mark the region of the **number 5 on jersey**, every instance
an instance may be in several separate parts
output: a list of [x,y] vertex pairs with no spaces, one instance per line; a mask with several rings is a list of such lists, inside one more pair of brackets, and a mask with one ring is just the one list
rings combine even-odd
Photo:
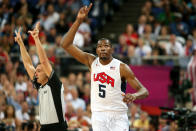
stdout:
[[99,84],[99,97],[104,98],[105,98],[106,92],[105,90],[106,86],[104,85]]

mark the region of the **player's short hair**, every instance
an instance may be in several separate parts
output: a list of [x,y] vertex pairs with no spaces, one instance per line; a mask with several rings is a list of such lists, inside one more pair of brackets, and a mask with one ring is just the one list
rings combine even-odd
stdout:
[[107,38],[102,38],[100,39],[99,39],[97,43],[100,41],[104,41],[102,40],[108,41],[108,42],[112,48],[112,44],[111,41]]

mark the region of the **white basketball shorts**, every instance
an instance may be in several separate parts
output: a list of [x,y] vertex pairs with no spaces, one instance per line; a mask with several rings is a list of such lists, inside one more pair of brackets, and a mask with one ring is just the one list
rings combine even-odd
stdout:
[[93,112],[92,115],[92,125],[93,131],[129,131],[129,129],[128,118],[127,113],[117,112],[111,112],[107,111],[109,112]]

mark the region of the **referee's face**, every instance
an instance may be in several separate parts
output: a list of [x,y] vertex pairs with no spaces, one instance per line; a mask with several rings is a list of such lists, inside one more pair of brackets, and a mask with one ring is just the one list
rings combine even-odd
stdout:
[[47,80],[45,79],[48,79],[46,74],[42,68],[41,64],[39,64],[36,68],[36,73],[35,73],[37,80],[38,83],[43,84],[45,84],[43,83]]

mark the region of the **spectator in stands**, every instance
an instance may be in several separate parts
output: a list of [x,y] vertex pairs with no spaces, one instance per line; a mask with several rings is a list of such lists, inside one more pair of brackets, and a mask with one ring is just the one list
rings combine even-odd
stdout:
[[62,0],[57,0],[57,2],[56,2],[54,7],[57,12],[59,13],[63,12],[68,8],[66,2],[68,1]]
[[118,55],[117,58],[118,56],[121,60],[123,57],[126,57],[128,53],[128,46],[126,42],[125,36],[121,35],[120,34],[118,41],[119,44],[116,46],[114,50],[115,50],[115,53],[113,53]]
[[139,36],[143,35],[145,28],[146,22],[147,24],[147,19],[145,15],[141,15],[139,18],[138,23],[139,24],[135,25],[136,31],[137,29],[137,33]]
[[83,100],[85,101],[86,105],[89,103],[90,103],[90,84],[85,84],[84,87],[84,91]]
[[22,105],[22,110],[17,110],[16,113],[16,118],[20,120],[22,122],[27,122],[30,118],[29,113],[28,115],[29,109],[29,107],[27,102],[25,101],[23,101],[21,105]]
[[17,71],[19,68],[19,62],[17,62],[13,63],[13,62],[9,60],[6,64],[5,67],[5,73],[6,73],[8,78],[10,82],[11,83],[15,83],[15,82],[17,78],[17,74],[16,76]]
[[62,36],[61,35],[57,35],[55,39],[55,49],[56,47],[55,52],[55,56],[57,56],[57,60],[60,64],[60,58],[58,57],[63,56],[69,55],[65,53],[67,52],[63,52],[65,51],[61,48],[60,42],[62,38]]
[[141,111],[140,118],[134,121],[133,126],[135,128],[140,130],[147,131],[149,130],[149,121],[148,114],[147,113],[143,111],[142,113]]
[[46,51],[47,56],[50,62],[51,61],[56,67],[56,60],[55,51],[55,47],[50,45]]
[[75,84],[76,80],[76,75],[74,73],[70,73],[68,77],[68,87],[69,89],[76,88],[76,82]]
[[78,31],[77,32],[74,39],[73,44],[80,48],[83,48],[85,44],[85,40],[83,34]]
[[196,76],[195,78],[196,74],[195,72],[196,64],[195,65],[196,57],[196,48],[194,45],[193,52],[192,56],[187,66],[187,71],[189,80],[192,82],[192,90],[191,88],[190,92],[192,96],[193,108],[196,107]]
[[138,41],[138,45],[135,50],[135,56],[138,57],[147,57],[151,56],[152,50],[152,49],[149,45],[145,44],[144,45],[144,41],[141,37]]
[[156,44],[155,40],[156,40],[155,36],[152,32],[152,26],[150,24],[146,24],[145,27],[145,29],[143,35],[141,35],[141,37],[144,41],[144,45],[147,45],[152,47],[152,48],[156,46]]
[[22,110],[21,103],[25,100],[24,97],[24,93],[20,91],[18,92],[17,92],[14,90],[11,94],[10,92],[11,95],[7,97],[8,104],[13,105],[16,111],[18,110]]
[[194,28],[192,32],[193,36],[192,37],[193,42],[193,46],[196,46],[196,28]]
[[89,102],[86,106],[86,110],[84,114],[86,116],[91,119],[91,106]]
[[186,43],[184,47],[184,52],[185,56],[191,56],[193,52],[193,43],[192,39],[187,39]]
[[86,83],[90,84],[91,80],[91,74],[88,70],[86,73],[85,71],[85,75],[84,79],[85,77],[85,82],[83,83],[87,84]]
[[129,114],[128,115],[130,123],[130,127],[132,130],[133,126],[133,125],[135,121],[136,120],[140,118],[139,109],[139,107],[135,104],[134,103],[130,105],[129,108]]
[[88,46],[91,41],[91,34],[90,21],[87,17],[80,26],[78,30],[83,36],[84,40],[84,46]]
[[68,121],[72,118],[71,117],[75,116],[75,111],[73,107],[71,102],[68,102],[66,105],[66,112],[65,116],[67,121],[70,122]]
[[55,27],[51,27],[48,34],[46,34],[47,40],[51,45],[54,45],[55,41],[55,38],[57,34],[56,28]]
[[73,98],[71,102],[75,111],[76,110],[79,108],[82,108],[84,111],[86,108],[85,101],[82,99],[78,97],[78,92],[76,88],[72,88],[71,91],[72,96]]
[[190,14],[189,19],[189,23],[191,27],[195,27],[196,23],[195,20],[196,22],[196,0],[191,0],[189,1],[191,2],[187,3],[188,13]]
[[168,44],[170,39],[169,31],[168,26],[162,26],[161,29],[160,36],[159,34],[157,38],[156,39],[156,41],[159,43],[157,44],[161,47],[166,45],[164,44]]
[[56,25],[54,24],[58,22],[56,21],[58,21],[60,16],[59,17],[59,13],[54,10],[54,6],[51,4],[50,3],[47,7],[47,11],[45,11],[41,19],[40,18],[41,26],[42,24],[44,28],[47,32],[48,31],[53,27]]
[[34,66],[38,64],[39,63],[39,59],[37,53],[36,55],[36,50],[35,46],[30,46],[29,50],[29,54],[32,60],[32,63]]
[[[66,12],[62,12],[58,15],[61,15],[58,17],[60,17],[56,24],[55,23],[55,27],[57,31],[57,33],[61,35],[65,33],[63,32],[67,32],[69,28],[69,25],[67,24],[69,24],[67,19],[68,19],[67,15],[68,17],[68,13]],[[58,0],[61,1],[63,0]]]
[[180,36],[187,37],[188,33],[189,33],[189,29],[188,25],[184,22],[182,21],[182,17],[183,17],[181,13],[176,13],[174,14],[175,18],[175,21],[174,21],[170,24],[171,32],[172,33],[176,35],[176,36]]
[[5,116],[3,120],[3,121],[6,125],[6,129],[13,131],[13,130],[20,131],[21,121],[17,119],[15,115],[15,111],[14,106],[10,105],[7,105],[5,112],[4,111]]
[[4,119],[5,117],[5,113],[4,115],[6,108],[6,96],[4,91],[2,90],[0,90],[0,121]]
[[88,117],[84,115],[84,110],[82,108],[78,108],[76,111],[76,116],[73,116],[70,120],[70,121],[75,120],[77,120],[80,124],[81,126],[85,126],[90,127],[91,125],[91,119]]
[[27,84],[24,80],[24,74],[20,73],[18,73],[17,78],[17,80],[15,84],[15,88],[17,92],[22,91],[22,92],[26,92],[27,90]]
[[175,34],[171,34],[170,37],[170,45],[169,43],[167,47],[166,45],[166,51],[168,55],[179,56],[183,56],[184,54],[182,44],[177,41],[176,40],[176,35]]
[[144,6],[141,11],[142,11],[142,15],[143,13],[146,17],[148,22],[153,22],[154,20],[154,16],[152,14],[152,2],[148,0],[149,1],[146,1]]
[[183,6],[181,5],[181,1],[175,0],[171,0],[170,5],[172,13],[173,12],[179,12],[179,13],[183,12]]
[[138,36],[136,32],[135,34],[134,28],[131,24],[127,24],[126,27],[125,32],[121,35],[123,36],[125,40],[127,45],[130,46],[132,46],[136,47],[137,45]]
[[8,54],[3,48],[1,43],[0,45],[0,63],[1,67],[4,66],[5,63],[8,62],[9,58]]
[[83,74],[81,72],[77,74],[76,84],[79,96],[79,98],[83,98],[85,92],[84,89],[85,91],[84,87]]
[[166,119],[165,119],[160,116],[158,119],[159,123],[158,128],[160,131],[170,131],[170,129],[168,128],[170,128],[168,124],[166,123],[168,123]]
[[37,107],[39,102],[38,101],[38,94],[37,90],[33,88],[33,85],[31,81],[29,81],[28,80],[27,85],[28,97],[27,95],[26,100],[30,108]]

